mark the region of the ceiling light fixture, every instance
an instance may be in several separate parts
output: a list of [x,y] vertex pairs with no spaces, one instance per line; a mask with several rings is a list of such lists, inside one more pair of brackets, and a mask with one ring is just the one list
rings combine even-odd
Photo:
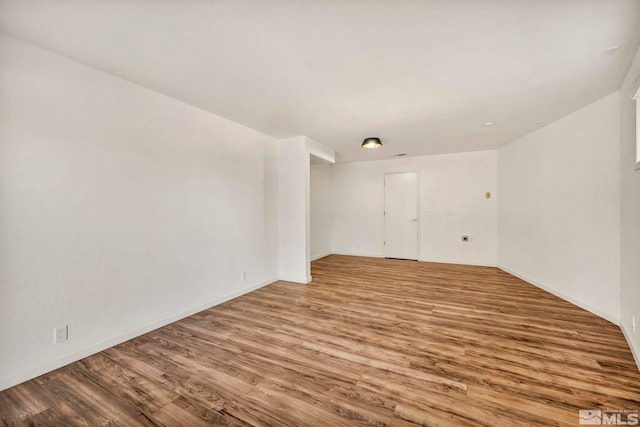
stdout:
[[492,126],[495,124],[492,122],[487,122],[483,123],[483,126]]
[[362,148],[367,149],[375,148],[379,148],[382,146],[382,142],[380,138],[374,137],[369,137],[364,139],[361,145]]

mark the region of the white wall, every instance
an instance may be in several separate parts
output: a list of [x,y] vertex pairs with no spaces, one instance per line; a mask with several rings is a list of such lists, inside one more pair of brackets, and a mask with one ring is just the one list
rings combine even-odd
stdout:
[[[393,159],[380,161],[336,164],[332,167],[333,191],[333,218],[332,251],[336,253],[383,257],[384,225],[384,173],[418,170],[420,191],[420,237],[419,260],[426,261],[486,265],[496,265],[497,168],[495,151],[478,152]],[[464,244],[461,240],[461,235],[471,235],[472,242]],[[492,198],[486,199],[485,192],[492,192]]]
[[298,136],[279,141],[279,237],[280,279],[297,283],[306,284],[312,280],[310,264],[311,260],[311,192],[310,163],[312,155],[330,163],[335,162],[335,151],[324,145],[305,136]]
[[309,259],[310,255],[308,248],[309,244],[307,236],[308,229],[307,224],[308,209],[307,194],[309,190],[309,175],[310,171],[309,156],[306,151],[305,136],[301,136],[279,141],[279,257],[280,261],[279,272],[280,279],[299,283],[307,283],[311,280]]
[[310,217],[311,249],[311,261],[331,254],[332,205],[332,201],[333,195],[332,191],[331,170],[332,166],[329,164],[317,164],[311,166],[310,180],[311,184]]
[[[636,134],[636,120],[634,114],[634,102],[630,98],[635,92],[640,84],[640,48],[621,87],[620,94],[621,130],[620,174],[621,180],[621,320],[621,326],[628,339],[640,367],[640,170],[635,170]],[[636,331],[632,330],[632,317],[636,318]],[[637,103],[640,109],[640,99]]]
[[[9,386],[276,279],[277,273],[277,142],[270,137],[185,104],[7,36],[0,36],[0,271],[0,390]],[[53,345],[53,327],[69,324],[69,341]],[[242,271],[247,273],[246,281],[240,280]]]
[[498,262],[500,267],[615,322],[620,317],[620,224],[619,93],[614,93],[501,148],[498,153],[498,188],[500,195],[498,206]]

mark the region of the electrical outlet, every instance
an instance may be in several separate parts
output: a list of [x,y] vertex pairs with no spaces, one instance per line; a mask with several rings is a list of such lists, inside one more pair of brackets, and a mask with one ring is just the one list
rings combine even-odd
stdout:
[[54,330],[54,344],[55,344],[66,341],[68,338],[68,325],[63,325],[65,326],[55,327]]
[[242,272],[241,275],[241,279],[242,281],[246,281],[247,277],[247,273],[246,272]]
[[635,331],[636,329],[636,320],[635,316],[636,315],[632,316],[632,331]]
[[463,242],[469,242],[471,241],[470,236],[468,236],[464,235],[464,237],[463,235],[461,239],[462,241]]

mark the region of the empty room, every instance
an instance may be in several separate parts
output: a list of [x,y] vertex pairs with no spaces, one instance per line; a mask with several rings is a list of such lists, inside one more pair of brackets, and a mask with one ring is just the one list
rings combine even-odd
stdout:
[[0,426],[529,426],[640,425],[640,0],[128,0],[0,0]]

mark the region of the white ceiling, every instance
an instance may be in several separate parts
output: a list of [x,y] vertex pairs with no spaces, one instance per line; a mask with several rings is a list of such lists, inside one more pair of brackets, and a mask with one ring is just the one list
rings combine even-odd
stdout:
[[[176,0],[172,1],[0,0],[0,30],[276,137],[304,135],[336,148],[339,161],[381,159],[401,152],[416,155],[494,149],[617,89],[640,40],[640,0],[627,0]],[[386,144],[379,150],[360,150],[359,143],[366,136],[379,136]],[[611,53],[605,50],[612,46],[620,46]]]

